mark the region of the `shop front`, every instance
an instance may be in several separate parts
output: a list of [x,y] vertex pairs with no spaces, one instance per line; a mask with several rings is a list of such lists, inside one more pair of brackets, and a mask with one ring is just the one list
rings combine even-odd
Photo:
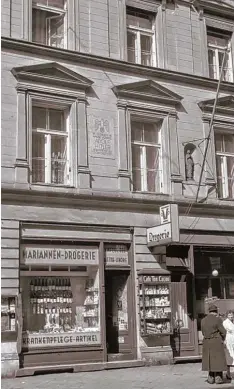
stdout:
[[[207,314],[209,304],[214,303],[218,306],[220,315],[224,317],[226,312],[230,309],[234,310],[234,246],[194,245],[171,245],[166,248],[167,256],[166,260],[168,269],[171,273],[172,287],[172,311],[174,330],[173,329],[172,343],[173,353],[175,360],[190,358],[194,359],[201,358],[203,337],[201,331],[201,320]],[[212,234],[208,239],[212,240]]]
[[[20,248],[20,292],[21,307],[19,317],[18,339],[21,369],[53,366],[86,364],[99,362],[132,360],[136,359],[136,348],[134,294],[134,286],[131,231],[117,232],[110,228],[108,232],[104,229],[97,231],[95,239],[95,230],[90,233],[87,226],[81,231],[71,231],[72,239],[68,238],[69,231],[64,231],[65,240],[57,237],[63,235],[60,227],[53,226],[46,237],[45,227],[32,225],[28,226],[24,225],[22,229],[22,238]],[[86,239],[79,239],[79,235],[86,235]],[[122,240],[116,239],[122,236]]]

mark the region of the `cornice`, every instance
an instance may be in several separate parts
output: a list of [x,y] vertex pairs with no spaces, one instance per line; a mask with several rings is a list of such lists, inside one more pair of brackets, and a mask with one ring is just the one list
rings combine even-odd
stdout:
[[[157,68],[149,67],[104,57],[63,49],[37,44],[31,42],[4,37],[1,38],[2,49],[12,50],[17,52],[28,53],[28,55],[37,56],[40,60],[45,59],[46,60],[50,59],[53,61],[65,61],[66,63],[70,62],[72,65],[77,64],[108,70],[119,72],[124,72],[125,74],[151,78],[156,78],[160,79],[160,82],[170,82],[183,85],[199,87],[199,88],[207,90],[216,90],[217,88],[218,81],[204,77]],[[234,83],[222,82],[220,90],[223,92],[234,93]]]
[[[6,185],[2,184],[2,205],[7,204],[15,204],[25,206],[25,204],[33,206],[41,205],[45,207],[58,205],[60,207],[79,207],[85,209],[111,210],[118,211],[125,211],[143,213],[141,212],[155,213],[159,206],[169,203],[177,203],[181,212],[186,212],[191,203],[191,199],[160,194],[151,194],[124,192],[109,192],[86,190],[77,192],[77,189],[70,188],[66,191],[60,187],[61,190],[53,192],[49,188],[48,190],[34,189],[29,190],[27,185],[25,188]],[[193,203],[190,213],[190,215],[205,216],[214,216],[230,217],[234,218],[234,201],[226,201],[210,199],[205,203]]]

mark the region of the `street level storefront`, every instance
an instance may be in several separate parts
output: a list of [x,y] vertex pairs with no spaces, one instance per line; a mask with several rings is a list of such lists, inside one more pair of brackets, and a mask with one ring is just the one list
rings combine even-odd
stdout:
[[[132,247],[132,234],[129,229],[123,230],[86,227],[81,227],[74,231],[67,229],[60,226],[47,226],[32,224],[23,224],[21,230],[20,255],[20,300],[18,337],[20,361],[20,367],[25,369],[31,367],[102,362],[114,360],[136,360],[135,316],[134,297],[134,289]],[[65,235],[65,239],[60,238]],[[131,319],[131,328],[129,324]]]

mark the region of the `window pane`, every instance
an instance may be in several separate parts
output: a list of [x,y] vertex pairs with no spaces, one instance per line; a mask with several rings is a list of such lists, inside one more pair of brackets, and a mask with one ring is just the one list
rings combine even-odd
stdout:
[[222,141],[223,139],[223,135],[221,134],[217,134],[219,133],[215,134],[215,144],[216,152],[220,152],[223,151],[223,145],[222,147],[223,143]]
[[144,35],[141,35],[141,64],[146,66],[150,66],[151,64],[151,55],[152,41],[152,37]]
[[215,65],[215,53],[214,51],[209,49],[208,52],[208,58],[209,70],[209,74],[210,78],[216,78],[217,70],[216,72]]
[[231,135],[227,134],[225,134],[223,135],[224,141],[224,147],[225,147],[224,151],[228,153],[234,153],[234,135],[230,134]]
[[230,198],[234,198],[234,157],[227,157],[227,168],[228,184],[228,188],[229,196]]
[[158,126],[153,123],[144,123],[144,141],[148,143],[158,144],[159,142],[159,135]]
[[38,5],[36,6],[42,5],[50,7],[54,7],[64,9],[65,0],[64,2],[64,0],[33,0],[33,5]]
[[52,183],[61,184],[66,184],[67,180],[67,137],[51,136],[51,181]]
[[127,10],[127,26],[131,26],[152,30],[152,23],[153,15],[147,13],[134,11]]
[[151,146],[147,147],[146,148],[146,157],[147,169],[150,169],[159,170],[159,149],[155,147],[149,147]]
[[132,167],[135,168],[141,168],[141,149],[142,147],[137,145],[133,145],[132,148]]
[[156,177],[158,174],[158,172],[154,171],[147,171],[147,190],[150,192],[156,192]]
[[223,162],[222,161],[222,157],[218,156],[216,156],[216,161],[217,177],[218,196],[222,198],[223,198],[223,183],[222,170],[222,166]]
[[134,63],[136,62],[136,58],[135,45],[136,34],[133,33],[129,31],[127,33],[127,43],[128,57],[128,61]]
[[46,129],[46,110],[45,108],[35,107],[35,105],[32,109],[32,128],[35,129],[39,128],[42,129]]
[[32,132],[32,182],[35,183],[45,183],[45,168],[46,164],[45,151],[45,145],[46,139],[44,134]]
[[228,37],[224,37],[213,34],[213,35],[208,34],[207,38],[208,44],[210,44],[214,46],[218,46],[221,47],[226,48],[227,44],[228,46],[229,39]]
[[32,41],[38,43],[43,44],[47,44],[47,38],[46,23],[46,19],[48,15],[49,14],[45,11],[44,11],[37,9],[32,9]]
[[143,124],[139,122],[132,121],[131,123],[132,135],[132,141],[143,141]]
[[50,109],[49,112],[49,130],[61,131],[65,131],[64,120],[64,112],[62,111],[57,110],[53,109]]
[[141,185],[142,179],[142,174],[141,170],[135,169],[133,169],[133,190],[136,191],[141,191],[142,189]]
[[58,15],[60,16],[52,16],[47,18],[47,44],[54,47],[60,47],[60,48],[64,47],[64,16]]

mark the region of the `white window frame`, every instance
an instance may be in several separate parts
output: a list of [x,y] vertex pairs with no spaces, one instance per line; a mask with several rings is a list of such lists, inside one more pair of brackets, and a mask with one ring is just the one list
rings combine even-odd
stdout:
[[[219,52],[225,53],[226,49],[226,47],[221,46],[213,44],[209,42],[207,42],[208,54],[208,68],[210,68],[210,64],[209,61],[209,50],[212,50],[214,54],[213,58],[214,58],[213,66],[214,78],[215,79],[219,79],[220,77],[220,70],[221,64],[219,64]],[[228,58],[228,79],[222,79],[225,81],[229,82],[233,82],[233,68],[231,50],[231,39],[229,39],[228,46],[227,54]],[[207,35],[208,36],[212,36],[212,34],[208,30]],[[209,70],[209,75],[211,78],[210,73],[210,69]]]
[[[30,180],[31,184],[36,185],[46,185],[60,187],[73,186],[73,177],[71,165],[72,157],[72,150],[70,124],[69,116],[70,114],[70,107],[61,104],[57,104],[52,102],[46,102],[43,100],[36,100],[32,99],[30,106],[30,129],[29,150],[31,171]],[[53,183],[51,177],[51,135],[56,135],[63,136],[67,138],[67,151],[66,174],[67,180],[63,183]],[[65,132],[60,131],[43,129],[38,128],[37,130],[33,130],[32,125],[32,117],[33,107],[43,108],[47,110],[52,109],[56,109],[64,112],[64,126],[66,130]],[[33,157],[32,152],[32,136],[33,132],[45,134],[46,141],[45,144],[45,160],[47,163],[45,166],[45,182],[33,182],[32,177],[33,173],[32,168]],[[48,125],[48,116],[47,114],[46,123],[46,128]]]
[[[163,171],[162,150],[162,122],[160,128],[158,131],[158,137],[159,143],[155,144],[140,141],[132,139],[132,123],[133,121],[141,123],[150,123],[155,124],[156,120],[155,121],[151,120],[147,120],[141,117],[130,116],[131,142],[131,169],[132,191],[134,186],[133,181],[133,173],[134,169],[132,163],[132,151],[134,145],[141,146],[142,150],[141,159],[141,163],[140,161],[141,166],[140,170],[141,172],[141,190],[134,190],[134,192],[160,193],[164,193]],[[148,170],[146,164],[146,147],[154,147],[159,149],[159,182],[160,192],[151,192],[148,190],[147,179],[147,172]],[[157,187],[156,182],[154,187]]]
[[[215,151],[216,157],[220,157],[221,161],[221,173],[222,193],[223,193],[222,198],[225,199],[234,198],[234,197],[231,197],[229,193],[228,183],[227,164],[227,157],[233,157],[234,159],[234,153],[229,153],[225,152]],[[230,132],[222,132],[216,131],[215,135],[230,135]],[[217,173],[217,182],[218,180],[218,171]]]
[[[149,36],[152,38],[151,51],[151,64],[148,66],[156,66],[156,38],[155,17],[154,18],[152,22],[152,30],[147,29],[139,27],[132,25],[131,24],[127,25],[127,33],[129,32],[135,35],[135,63],[140,64],[141,64],[141,35],[144,35]],[[127,57],[128,55],[128,46],[127,48]]]
[[[51,46],[50,37],[50,35],[48,38],[49,33],[47,27],[47,25],[50,26],[50,20],[56,18],[60,16],[64,16],[64,45],[60,48],[67,49],[68,47],[68,33],[67,35],[68,27],[68,4],[67,4],[69,0],[65,0],[64,9],[44,5],[40,4],[40,2],[39,1],[37,5],[33,4],[32,5],[32,9],[36,9],[42,11],[48,12],[56,14],[54,16],[46,18],[46,41],[46,45]],[[57,46],[55,47],[59,48],[61,47]]]

